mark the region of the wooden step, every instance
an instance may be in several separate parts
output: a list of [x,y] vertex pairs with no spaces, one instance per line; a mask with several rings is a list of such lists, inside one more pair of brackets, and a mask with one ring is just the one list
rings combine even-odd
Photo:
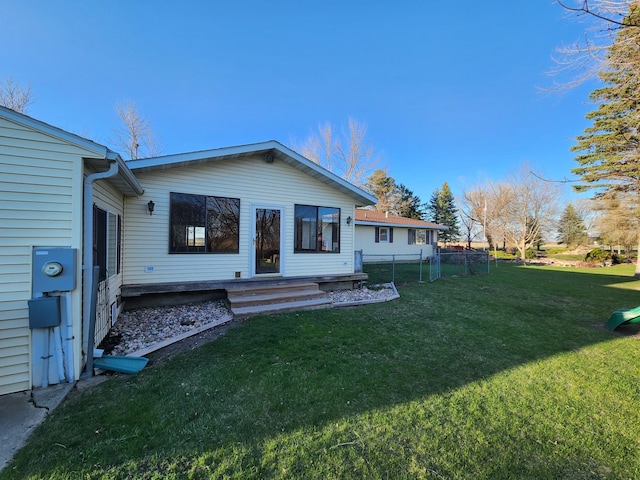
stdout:
[[283,303],[250,306],[240,307],[231,307],[231,310],[235,318],[245,318],[262,314],[269,314],[284,313],[293,311],[312,310],[328,308],[332,308],[332,302],[327,298],[322,299],[317,299],[298,301],[292,301]]
[[288,291],[295,291],[313,289],[319,289],[319,284],[314,282],[298,282],[294,283],[281,281],[264,281],[266,282],[245,283],[241,283],[233,285],[227,285],[225,288],[228,294],[237,295],[258,295],[265,292],[285,290]]
[[307,286],[304,288],[274,287],[237,291],[228,291],[227,297],[230,304],[236,307],[284,303],[292,301],[310,300],[318,298],[326,298],[326,293],[319,290],[318,285],[314,284],[313,286]]
[[267,282],[248,285],[238,285],[227,288],[227,298],[233,315],[240,318],[265,313],[269,314],[306,309],[326,308],[331,306],[331,302],[325,292],[321,291],[317,283],[290,283]]

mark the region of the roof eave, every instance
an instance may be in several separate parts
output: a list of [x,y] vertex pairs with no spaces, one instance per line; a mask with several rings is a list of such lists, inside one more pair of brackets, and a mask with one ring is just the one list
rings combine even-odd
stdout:
[[400,223],[388,222],[364,221],[360,220],[356,220],[354,225],[371,226],[398,227],[419,229],[442,230],[448,230],[449,227],[441,225],[421,225]]
[[134,174],[129,168],[124,160],[119,156],[121,155],[116,154],[117,157],[116,160],[118,163],[118,174],[128,189],[130,196],[139,196],[144,193],[144,189],[137,179]]
[[187,166],[213,162],[245,156],[265,154],[269,153],[273,155],[273,160],[278,159],[314,177],[353,198],[357,206],[363,206],[375,204],[377,200],[374,196],[355,186],[276,141],[271,140],[266,142],[244,145],[158,157],[130,160],[126,162],[130,169],[134,172],[146,172]]
[[0,116],[14,122],[39,131],[43,133],[94,153],[99,157],[106,158],[109,151],[107,147],[104,146],[82,137],[28,116],[5,107],[0,106]]
[[82,156],[85,162],[92,163],[96,170],[100,168],[108,168],[108,163],[115,161],[118,163],[118,172],[117,177],[110,179],[124,195],[134,196],[141,195],[144,191],[142,187],[126,164],[122,159],[119,154],[100,144],[53,126],[29,116],[4,107],[0,106],[0,117],[50,136],[75,146],[87,152]]

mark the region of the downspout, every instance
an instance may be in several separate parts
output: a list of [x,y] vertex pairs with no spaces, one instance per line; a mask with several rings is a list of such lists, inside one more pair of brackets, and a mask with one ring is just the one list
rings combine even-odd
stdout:
[[92,302],[93,268],[93,183],[98,180],[114,177],[118,172],[118,167],[117,156],[110,152],[105,158],[111,163],[107,171],[90,174],[84,179],[83,200],[83,259],[82,268],[83,272],[82,285],[82,311],[83,333],[82,346],[85,352],[87,360],[87,370],[84,374],[89,377],[93,376],[93,355],[94,339],[89,337]]

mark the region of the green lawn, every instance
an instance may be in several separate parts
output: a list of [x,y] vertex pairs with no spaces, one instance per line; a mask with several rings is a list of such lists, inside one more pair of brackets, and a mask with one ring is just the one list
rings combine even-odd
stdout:
[[251,319],[219,340],[157,366],[152,363],[136,376],[116,376],[65,403],[37,430],[0,479],[17,478],[276,478],[343,479],[451,478],[534,479],[640,478],[640,326],[627,327],[623,333],[611,333],[602,328],[612,310],[640,305],[640,283],[630,277],[634,266],[618,266],[606,269],[559,269],[501,264],[489,274],[399,286],[401,298],[393,302],[352,309],[296,313]]

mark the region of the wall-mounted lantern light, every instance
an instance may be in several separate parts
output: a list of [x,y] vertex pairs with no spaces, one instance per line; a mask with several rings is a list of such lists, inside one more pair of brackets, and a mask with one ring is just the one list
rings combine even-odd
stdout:
[[155,205],[153,201],[149,201],[147,205],[148,209],[150,215],[153,215]]
[[352,217],[350,216],[348,216],[346,220],[347,225],[351,225],[352,221]]

